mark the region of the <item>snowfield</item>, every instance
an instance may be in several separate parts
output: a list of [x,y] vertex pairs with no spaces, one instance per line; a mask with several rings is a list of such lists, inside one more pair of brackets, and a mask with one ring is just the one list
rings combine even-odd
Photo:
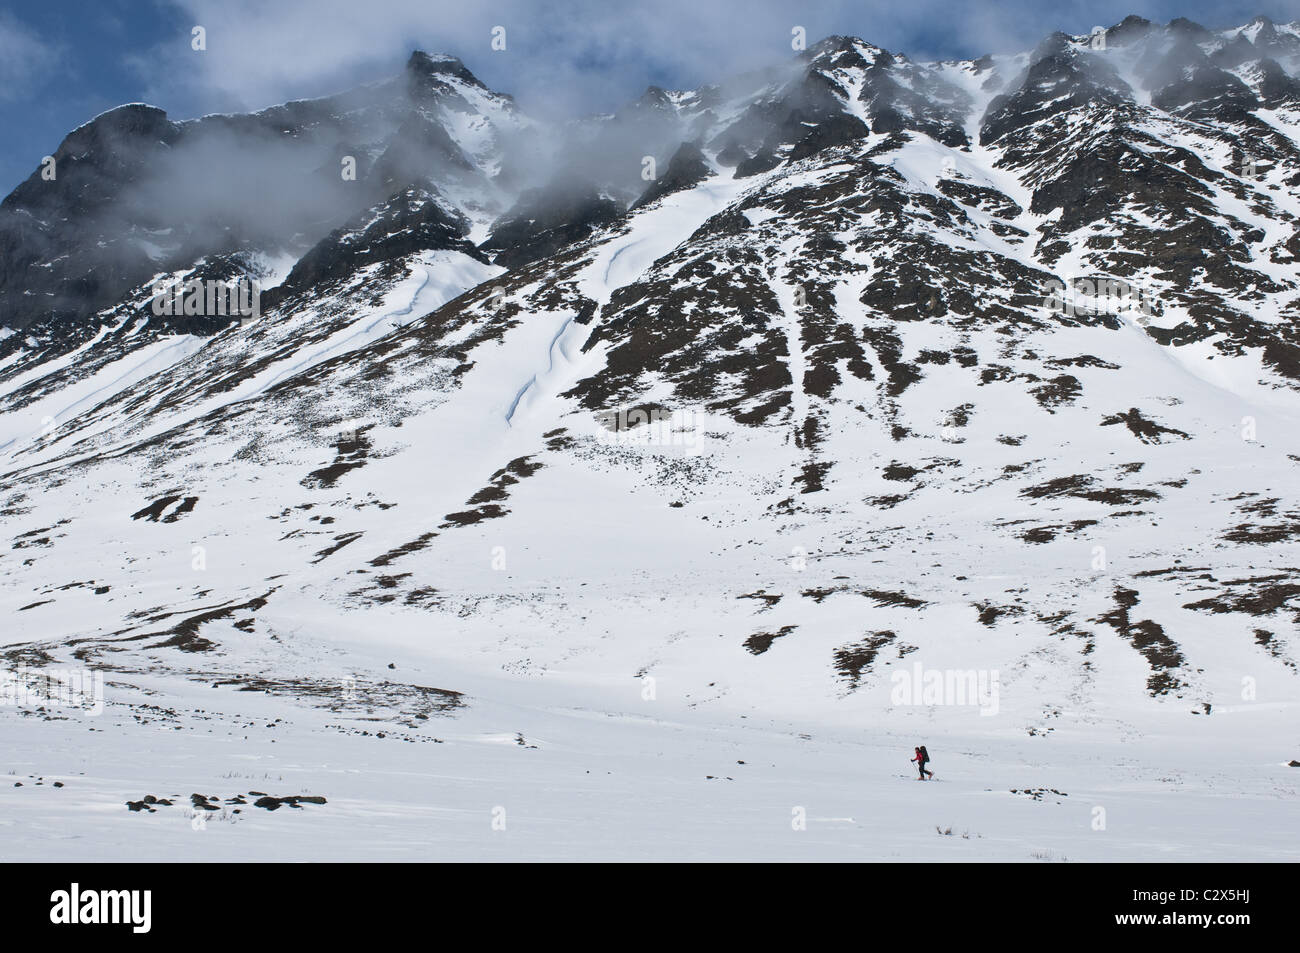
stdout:
[[[110,689],[105,715],[46,721],[32,715],[6,732],[9,771],[3,791],[4,860],[19,860],[528,860],[1235,861],[1294,861],[1294,783],[1283,780],[1262,739],[1286,729],[1288,705],[1242,705],[1202,720],[1195,736],[1180,726],[1187,713],[1150,717],[1143,726],[1115,718],[1033,739],[1004,726],[1015,714],[1014,691],[1004,691],[1001,717],[921,708],[882,717],[865,701],[819,715],[772,712],[761,694],[741,702],[741,679],[711,686],[682,681],[669,665],[648,701],[641,680],[586,670],[484,678],[480,660],[428,649],[435,634],[414,627],[401,638],[382,639],[379,625],[358,639],[315,644],[311,670],[356,673],[359,699],[369,679],[455,686],[468,691],[464,712],[408,728],[358,702],[332,713],[267,694],[157,677]],[[250,793],[323,795],[328,803],[270,811],[253,807]],[[919,788],[907,759],[917,739],[928,739],[937,778]],[[124,807],[148,794],[175,801],[148,814]],[[193,808],[193,793],[214,797],[218,812]],[[301,664],[307,640],[296,637],[292,657]],[[607,608],[627,613],[635,607],[615,599]]]

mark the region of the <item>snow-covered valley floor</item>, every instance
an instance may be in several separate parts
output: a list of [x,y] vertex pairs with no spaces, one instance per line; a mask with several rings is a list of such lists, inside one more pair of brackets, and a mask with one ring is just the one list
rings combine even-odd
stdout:
[[[746,704],[681,696],[671,682],[584,672],[484,676],[463,661],[437,660],[370,631],[353,643],[294,641],[291,657],[322,673],[338,662],[335,700],[289,690],[268,674],[269,691],[163,675],[111,676],[101,716],[66,708],[39,713],[0,705],[6,774],[0,787],[0,859],[5,861],[520,860],[1242,861],[1295,860],[1294,806],[1300,771],[1277,761],[1276,741],[1295,706],[1243,705],[1206,717],[1154,706],[1142,726],[1117,720],[1030,737],[1004,717],[984,718],[975,707],[916,706],[858,725],[850,708],[812,721],[764,711],[761,696]],[[376,694],[410,684],[465,692],[460,707],[404,720],[367,706]],[[327,803],[267,810],[252,805],[259,794],[322,796]],[[920,784],[907,758],[922,741],[932,753],[936,780]],[[175,803],[134,812],[126,804],[148,795]],[[196,792],[221,809],[198,810],[191,801]],[[1014,712],[1014,692],[1003,692],[1002,706]]]

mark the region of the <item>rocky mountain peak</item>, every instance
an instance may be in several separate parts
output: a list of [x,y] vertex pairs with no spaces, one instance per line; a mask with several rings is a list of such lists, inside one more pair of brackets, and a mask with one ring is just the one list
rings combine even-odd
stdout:
[[487,88],[464,64],[459,58],[448,54],[429,54],[423,51],[416,50],[411,53],[405,67],[406,74],[417,84],[426,84],[430,81],[444,77],[451,77],[472,86],[482,89]]

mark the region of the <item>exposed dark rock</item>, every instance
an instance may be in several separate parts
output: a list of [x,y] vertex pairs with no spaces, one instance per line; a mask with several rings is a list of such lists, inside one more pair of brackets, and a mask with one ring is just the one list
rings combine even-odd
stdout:
[[789,155],[790,161],[796,161],[818,153],[826,149],[851,143],[867,137],[869,131],[866,125],[858,118],[848,115],[841,115],[826,120],[818,124],[795,144]]
[[549,187],[528,192],[495,225],[480,249],[491,254],[495,263],[511,268],[553,255],[570,245],[588,238],[598,229],[615,224],[623,217],[624,209],[618,201],[601,195],[593,188],[556,183]]
[[734,174],[734,178],[744,178],[763,173],[779,166],[783,160],[771,150],[761,150],[754,155],[738,163]]
[[367,264],[387,261],[425,250],[455,250],[480,260],[485,258],[467,239],[469,224],[463,215],[442,202],[433,186],[427,182],[420,186],[412,186],[395,193],[381,204],[358,215],[346,226],[331,232],[297,262],[281,286],[268,292],[262,300],[265,307],[273,307],[291,294],[312,290],[327,282],[348,276]]
[[638,209],[670,194],[692,188],[713,173],[699,146],[690,142],[683,142],[673,155],[664,174],[653,181],[640,197],[630,206],[629,211]]

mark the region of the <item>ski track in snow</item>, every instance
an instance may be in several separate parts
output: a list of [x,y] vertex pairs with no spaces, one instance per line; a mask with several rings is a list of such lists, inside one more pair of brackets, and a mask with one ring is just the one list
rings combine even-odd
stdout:
[[[43,423],[47,417],[56,426],[61,419],[69,419],[79,407],[93,408],[92,400],[100,394],[112,395],[194,353],[205,343],[204,339],[187,335],[175,340],[165,339],[145,348],[142,353],[130,353],[118,361],[107,365],[87,380],[94,385],[106,376],[114,374],[120,365],[128,365],[126,370],[51,413],[45,405],[50,400],[66,399],[66,395],[60,391],[38,400],[7,419],[14,421],[33,417]],[[29,439],[39,432],[38,430],[16,435],[0,443],[0,453],[7,451],[25,437]],[[66,390],[77,392],[85,382],[79,380]]]
[[[300,361],[293,363],[241,398],[247,400],[254,399],[272,388],[278,383],[309,367],[314,366],[322,361],[354,349],[350,346],[356,341],[358,345],[369,343],[376,338],[375,329],[413,312],[420,297],[431,281],[431,272],[427,266],[419,266],[423,276],[405,306],[382,314],[357,330],[348,329],[328,340]],[[395,327],[387,327],[383,333],[390,331]]]

